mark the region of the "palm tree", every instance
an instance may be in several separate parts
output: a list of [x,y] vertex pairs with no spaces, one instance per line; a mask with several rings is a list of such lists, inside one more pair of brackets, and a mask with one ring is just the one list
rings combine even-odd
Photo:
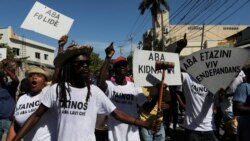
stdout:
[[[156,26],[159,27],[160,25],[158,21],[157,17],[159,13],[162,13],[163,9],[161,9],[161,5],[164,6],[165,9],[169,10],[169,6],[166,0],[143,0],[140,4],[139,6],[140,14],[143,15],[145,11],[145,10],[150,8],[151,12],[152,19],[153,25],[153,37],[155,40],[156,36]],[[152,49],[153,51],[153,46]]]

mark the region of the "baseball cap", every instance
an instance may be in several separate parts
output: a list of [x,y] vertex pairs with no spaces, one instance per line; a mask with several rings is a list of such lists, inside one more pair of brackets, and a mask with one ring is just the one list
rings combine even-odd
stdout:
[[119,62],[123,62],[127,63],[127,59],[124,57],[120,56],[118,57],[113,61],[114,65],[118,63]]

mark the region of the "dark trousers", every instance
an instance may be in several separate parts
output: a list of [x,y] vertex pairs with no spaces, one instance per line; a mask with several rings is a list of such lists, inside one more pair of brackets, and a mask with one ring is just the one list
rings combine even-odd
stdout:
[[186,129],[185,132],[187,141],[218,141],[214,133],[214,131],[198,131],[190,130]]
[[97,130],[95,131],[96,141],[108,141],[108,130]]

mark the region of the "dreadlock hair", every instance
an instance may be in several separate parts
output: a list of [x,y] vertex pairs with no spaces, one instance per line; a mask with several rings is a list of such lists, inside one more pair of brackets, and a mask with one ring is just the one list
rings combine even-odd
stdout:
[[[72,78],[71,74],[74,74],[72,67],[72,60],[77,56],[74,56],[72,57],[66,61],[65,62],[62,66],[59,71],[59,79],[57,85],[56,91],[57,95],[57,98],[59,98],[60,106],[63,106],[61,107],[66,108],[67,106],[67,101],[68,103],[71,99],[71,96],[70,91],[71,91],[69,86],[70,86],[69,82],[73,79]],[[87,88],[87,95],[85,100],[87,104],[91,95],[90,86],[91,82],[90,84],[89,74],[88,76],[84,81],[86,82],[84,82]],[[67,99],[67,94],[69,97],[69,99]],[[87,55],[86,55],[86,56],[90,57]],[[84,55],[86,54],[81,54]]]

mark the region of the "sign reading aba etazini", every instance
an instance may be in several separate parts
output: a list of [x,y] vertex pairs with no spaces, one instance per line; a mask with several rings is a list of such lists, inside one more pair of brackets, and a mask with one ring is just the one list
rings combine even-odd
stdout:
[[63,35],[69,34],[68,33],[72,25],[74,20],[50,8],[44,5],[37,1],[36,1],[29,13],[22,24],[21,27],[22,28],[34,31],[35,32],[45,35],[58,40]]
[[181,62],[181,68],[187,72],[194,78],[199,82],[209,89],[208,90],[215,94],[220,88],[222,88],[226,89],[234,78],[236,77],[243,67],[247,61],[250,55],[250,52],[246,49],[230,47],[214,47],[212,48],[204,49],[200,51],[194,53],[184,58]]

